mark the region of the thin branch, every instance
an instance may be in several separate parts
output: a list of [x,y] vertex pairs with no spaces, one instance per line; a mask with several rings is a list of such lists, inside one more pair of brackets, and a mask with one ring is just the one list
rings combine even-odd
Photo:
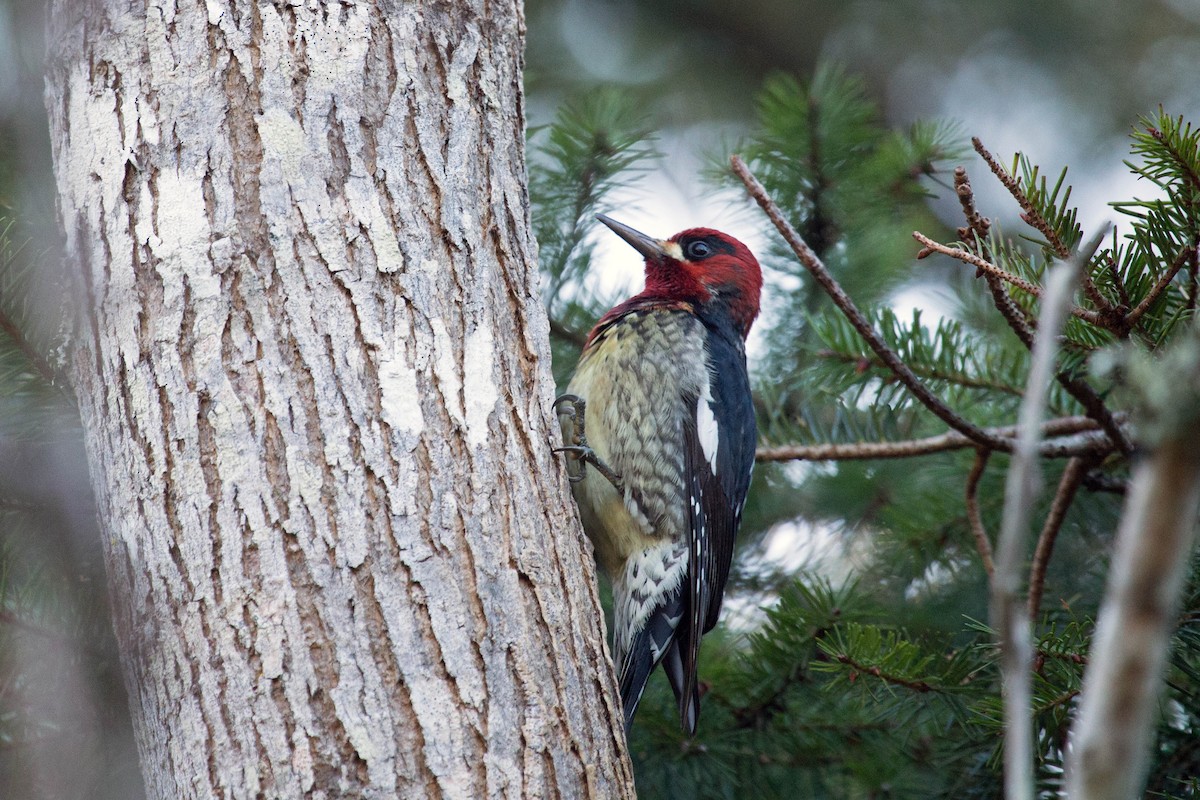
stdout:
[[1178,273],[1196,253],[1196,248],[1189,246],[1182,249],[1167,271],[1163,273],[1150,291],[1137,306],[1124,317],[1123,322],[1127,329],[1132,329],[1146,312],[1168,287]]
[[1196,308],[1197,298],[1197,294],[1200,293],[1200,262],[1198,264],[1197,251],[1194,246],[1191,254],[1190,263],[1188,289],[1186,305],[1186,310],[1191,311]]
[[741,158],[735,154],[731,159],[732,169],[790,246],[800,261],[826,292],[872,349],[922,404],[952,428],[967,436],[977,443],[989,447],[998,447],[998,441],[974,424],[961,417],[946,405],[918,379],[899,356],[883,341],[821,261],[806,244]]
[[[975,150],[986,162],[993,173],[1005,186],[1020,206],[1023,212],[1022,219],[1041,233],[1059,260],[1068,260],[1071,255],[1070,250],[1061,239],[1058,234],[1024,192],[1018,180],[1005,169],[984,146],[978,137],[972,137],[972,143]],[[1081,276],[1081,285],[1086,296],[1102,312],[1112,313],[1113,309],[1112,303],[1100,293],[1085,269]]]
[[54,368],[49,362],[32,344],[18,325],[11,319],[9,315],[0,311],[0,331],[7,335],[31,366],[42,378],[53,386],[66,387],[70,385],[64,373]]
[[935,252],[949,256],[964,263],[974,266],[983,273],[995,276],[1035,297],[1041,297],[1042,292],[1041,288],[1029,281],[1011,273],[997,266],[975,254],[961,248],[951,247],[940,243],[914,230],[912,237],[923,245],[923,249],[918,253],[917,258],[922,259]]
[[[1025,279],[1013,274],[990,262],[966,250],[941,244],[914,230],[913,237],[924,246],[918,254],[917,259],[925,258],[932,252],[944,254],[964,263],[974,266],[982,272],[1000,279],[1035,297],[1042,298],[1043,291],[1040,287]],[[1106,327],[1104,318],[1097,312],[1075,306],[1071,306],[1068,310],[1073,315],[1094,325]]]
[[1043,594],[1046,571],[1059,532],[1065,519],[1066,514],[1088,470],[1094,462],[1088,458],[1076,456],[1068,462],[1060,481],[1050,509],[1038,538],[1030,571],[1028,601],[1028,611],[1031,624],[1035,624],[1039,614]]
[[1055,375],[1057,381],[1083,406],[1087,416],[1097,421],[1122,453],[1128,455],[1133,452],[1133,446],[1115,415],[1108,408],[1104,401],[1090,384],[1084,379],[1073,376],[1065,372],[1060,372]]
[[[965,168],[960,166],[955,169],[954,177],[955,189],[968,226],[957,230],[960,240],[969,246],[974,245],[981,257],[990,261],[990,255],[987,242],[990,231],[990,221],[982,216],[976,208],[973,191]],[[1011,298],[998,277],[977,269],[977,277],[983,276],[988,286],[995,306],[1012,330],[1027,348],[1033,347],[1034,331],[1031,322],[1023,310]]]
[[1121,495],[1125,495],[1127,490],[1127,483],[1125,479],[1104,474],[1098,471],[1093,471],[1085,475],[1083,483],[1088,490],[1094,492],[1103,492]]
[[977,493],[979,484],[992,451],[979,448],[967,480],[966,489],[966,508],[968,521],[990,585],[994,575],[994,566],[993,555],[990,539],[984,526],[980,512]]
[[[1131,443],[1101,398],[1087,382],[1066,372],[1058,372],[1055,377],[1068,393],[1082,405],[1089,416],[1099,422],[1122,453],[1129,454],[1132,450]],[[981,271],[991,292],[995,306],[1021,342],[1028,348],[1033,348],[1035,325],[1009,295],[998,276]],[[960,239],[969,244],[967,233],[972,233],[981,256],[985,258],[989,256],[985,238],[991,226],[975,209],[973,193],[965,169],[959,167],[955,173],[955,188],[970,229],[959,229]],[[1007,187],[1013,179],[984,151],[981,155],[999,170],[998,176]],[[1120,323],[1112,320],[1113,313],[1103,316],[1105,326],[1120,332]],[[1118,275],[1117,280],[1121,293],[1125,291]],[[1089,478],[1089,488],[1094,484]]]
[[[868,442],[760,447],[755,454],[757,462],[858,460],[906,458],[979,446],[976,441],[956,431],[951,431],[944,434],[924,438],[889,442]],[[1103,455],[1112,451],[1114,446],[1107,434],[1100,430],[1097,422],[1089,417],[1073,416],[1050,420],[1042,425],[1042,435],[1047,438],[1038,445],[1038,454],[1043,457],[1070,457],[1095,454]],[[998,442],[998,447],[988,448],[1004,452],[1013,452],[1018,429],[1016,425],[984,429],[987,434]]]
[[1038,648],[1036,656],[1039,663],[1049,660],[1063,661],[1086,666],[1088,662],[1087,656],[1079,653],[1069,653],[1059,652]]
[[967,227],[959,230],[959,239],[968,244],[974,242],[980,249],[985,248],[991,225],[990,221],[979,213],[975,204],[973,191],[965,167],[959,166],[954,169],[954,187],[968,225]]
[[1035,323],[1028,318],[1023,310],[1011,298],[1000,279],[992,275],[984,274],[984,278],[989,288],[995,306],[1010,327],[1027,349],[1032,349],[1035,333]]
[[1147,132],[1161,144],[1171,155],[1176,164],[1183,170],[1186,180],[1196,191],[1200,191],[1200,176],[1190,167],[1188,158],[1176,148],[1158,128],[1153,126],[1146,126]]
[[[1002,382],[983,379],[960,373],[941,370],[934,366],[921,364],[909,366],[918,377],[930,380],[942,381],[964,388],[990,390],[1020,397],[1024,394],[1020,388]],[[826,349],[816,352],[817,359],[855,364],[862,373],[867,367],[886,368],[885,364],[877,358],[864,357],[860,355]]]
[[866,666],[843,654],[839,654],[834,657],[839,662],[847,665],[859,672],[869,674],[882,680],[887,683],[902,686],[920,693],[926,693],[932,691],[936,691],[935,687],[924,681],[914,681],[883,672],[878,666]]
[[1000,645],[1005,725],[1004,754],[1005,797],[1009,800],[1033,800],[1032,683],[1031,679],[1032,649],[1028,618],[1024,613],[1026,604],[1020,602],[1021,570],[1028,534],[1029,518],[1039,483],[1037,445],[1057,349],[1057,340],[1070,306],[1072,291],[1079,275],[1102,240],[1106,230],[1078,252],[1074,258],[1051,271],[1041,311],[1026,393],[1018,414],[1020,433],[1007,476],[1003,519],[991,591],[992,626],[996,630]]

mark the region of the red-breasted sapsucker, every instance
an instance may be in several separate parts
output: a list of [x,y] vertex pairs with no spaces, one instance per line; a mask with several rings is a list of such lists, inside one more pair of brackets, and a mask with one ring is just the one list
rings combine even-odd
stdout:
[[758,312],[762,277],[756,257],[738,240],[709,228],[693,228],[660,241],[602,215],[597,218],[645,257],[645,290],[607,312],[590,333],[567,393],[556,402],[562,424],[574,494],[585,531],[594,544],[597,561],[611,579],[614,598],[613,656],[619,675],[627,730],[651,672],[661,662],[677,698],[682,728],[691,736],[695,732],[699,709],[697,666],[700,639],[717,621],[752,470],[756,441],[756,426],[743,343]]

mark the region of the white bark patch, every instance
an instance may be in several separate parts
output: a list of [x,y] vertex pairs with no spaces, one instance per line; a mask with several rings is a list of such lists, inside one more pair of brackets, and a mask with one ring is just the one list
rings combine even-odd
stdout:
[[466,418],[468,441],[473,447],[484,444],[488,436],[488,420],[499,399],[494,376],[495,362],[495,338],[490,324],[481,324],[468,335],[464,352],[464,395],[466,403]]
[[446,411],[454,422],[460,425],[465,424],[466,414],[462,394],[463,376],[456,358],[455,345],[449,334],[445,322],[440,317],[429,320],[432,336],[432,350],[430,354],[433,370]]
[[425,423],[423,414],[420,404],[416,370],[399,357],[387,360],[381,360],[379,366],[379,375],[382,413],[384,420],[391,428],[415,436],[423,431]]

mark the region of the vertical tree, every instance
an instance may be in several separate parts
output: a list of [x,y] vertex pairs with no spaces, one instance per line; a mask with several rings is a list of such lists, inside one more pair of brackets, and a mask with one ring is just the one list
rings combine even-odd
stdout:
[[521,76],[523,23],[518,2],[405,4],[385,0],[316,4],[224,0],[126,3],[114,0],[53,0],[47,97],[62,221],[83,300],[72,363],[105,537],[106,560],[145,777],[151,797],[625,796],[633,790],[592,578],[551,445],[548,326],[539,302],[524,176]]

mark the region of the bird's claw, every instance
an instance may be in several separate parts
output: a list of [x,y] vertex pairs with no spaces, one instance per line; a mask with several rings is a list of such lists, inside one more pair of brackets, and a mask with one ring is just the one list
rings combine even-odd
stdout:
[[[562,453],[564,452],[576,454],[576,460],[582,460],[586,463],[587,457],[595,455],[590,447],[571,445],[552,449],[552,453]],[[572,473],[568,467],[568,481],[573,484],[581,482],[586,476],[582,469],[577,473]]]
[[[568,439],[570,443],[560,448],[554,448],[553,452],[564,452],[572,454],[576,461],[582,462],[583,466],[577,474],[573,474],[568,467],[568,478],[571,483],[577,483],[583,480],[586,474],[586,465],[590,464],[620,492],[624,489],[623,479],[606,463],[602,460],[588,444],[585,431],[586,400],[576,395],[564,394],[555,399],[553,406],[560,417],[571,417],[571,435]],[[569,411],[559,411],[559,405],[569,404]]]

